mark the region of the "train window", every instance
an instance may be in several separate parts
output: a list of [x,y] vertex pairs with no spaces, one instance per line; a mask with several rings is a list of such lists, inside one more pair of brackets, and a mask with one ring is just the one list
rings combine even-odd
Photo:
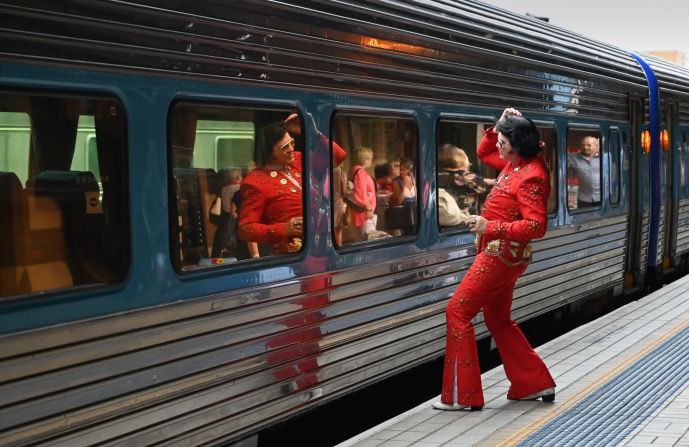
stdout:
[[550,171],[550,191],[547,203],[547,209],[549,214],[555,213],[557,210],[557,183],[557,134],[554,128],[538,126],[538,129],[542,140],[545,144],[544,155]]
[[610,162],[609,166],[610,196],[610,205],[616,205],[620,203],[621,159],[622,155],[619,132],[615,129],[611,129],[608,136],[609,146]]
[[216,267],[256,258],[293,253],[301,250],[303,233],[302,146],[302,128],[299,116],[290,109],[242,107],[179,102],[172,107],[170,120],[171,186],[172,255],[175,266],[181,271]]
[[601,202],[601,186],[600,140],[600,134],[599,130],[569,128],[567,135],[567,165],[568,169],[567,182],[567,201],[569,210],[576,210],[599,207]]
[[469,231],[464,224],[467,217],[472,214],[478,214],[488,188],[484,178],[494,179],[497,174],[494,169],[483,165],[477,157],[477,147],[483,136],[483,130],[493,125],[488,123],[459,122],[450,120],[441,120],[438,125],[437,141],[439,145],[437,154],[438,210],[438,221],[441,229],[458,229]]
[[0,230],[4,236],[0,249],[0,297],[28,294],[89,285],[118,283],[127,275],[130,258],[126,131],[126,118],[121,104],[116,99],[65,95],[0,93]]
[[417,180],[418,164],[418,133],[415,121],[410,118],[373,116],[345,113],[338,113],[333,120],[333,213],[334,242],[339,245],[385,238],[415,235],[418,229],[418,184]]

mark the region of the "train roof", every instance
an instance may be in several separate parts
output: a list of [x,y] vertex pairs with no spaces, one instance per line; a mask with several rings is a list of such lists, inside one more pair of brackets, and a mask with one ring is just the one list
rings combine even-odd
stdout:
[[84,2],[11,0],[3,9],[4,58],[84,66],[187,77],[205,77],[220,80],[403,98],[419,101],[448,102],[495,108],[511,105],[529,110],[568,113],[621,120],[626,118],[629,92],[645,95],[646,78],[635,60],[622,49],[577,34],[534,18],[518,15],[481,2],[464,0],[377,0],[294,0],[290,1],[150,0],[143,2]]

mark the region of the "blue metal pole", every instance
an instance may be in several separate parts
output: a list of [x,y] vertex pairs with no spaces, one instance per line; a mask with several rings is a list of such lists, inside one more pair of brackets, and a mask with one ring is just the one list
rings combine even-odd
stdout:
[[658,249],[658,238],[660,215],[660,177],[661,173],[660,152],[660,103],[658,83],[655,74],[647,63],[638,55],[634,53],[630,53],[633,58],[639,63],[648,81],[650,114],[649,118],[650,124],[650,135],[651,139],[650,156],[650,219],[649,238],[647,262],[647,268],[651,269],[655,269],[658,263],[657,257]]

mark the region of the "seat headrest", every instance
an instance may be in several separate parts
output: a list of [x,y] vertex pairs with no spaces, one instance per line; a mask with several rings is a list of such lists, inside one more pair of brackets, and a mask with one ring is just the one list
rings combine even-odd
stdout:
[[97,191],[99,188],[94,174],[89,171],[54,171],[49,170],[41,172],[27,181],[27,189],[32,189],[37,194],[49,194],[53,196],[60,195],[60,193],[71,193],[75,191]]

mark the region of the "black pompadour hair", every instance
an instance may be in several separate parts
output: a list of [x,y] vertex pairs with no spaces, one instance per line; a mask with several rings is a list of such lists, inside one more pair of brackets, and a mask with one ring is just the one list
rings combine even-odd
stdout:
[[495,129],[503,134],[508,140],[510,144],[520,157],[527,158],[531,158],[537,155],[540,150],[540,135],[536,126],[531,120],[522,116],[510,115],[499,120],[496,124]]

